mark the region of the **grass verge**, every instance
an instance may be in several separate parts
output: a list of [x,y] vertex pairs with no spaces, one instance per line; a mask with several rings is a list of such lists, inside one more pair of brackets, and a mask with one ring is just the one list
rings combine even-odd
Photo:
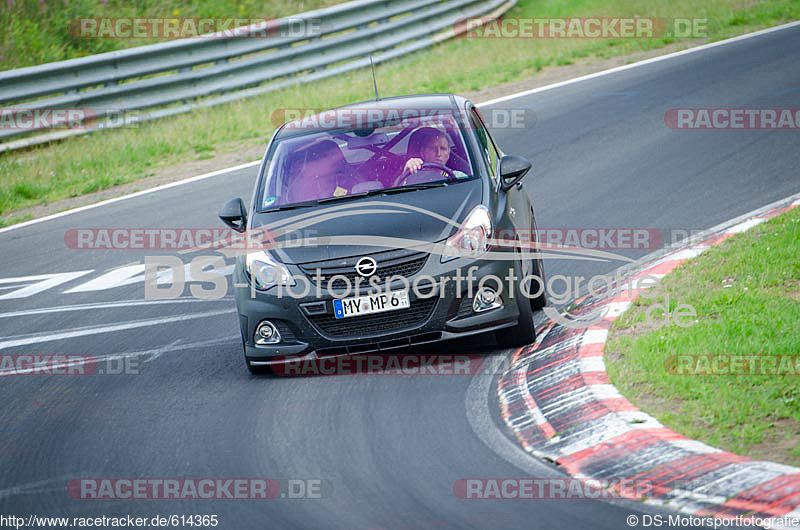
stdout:
[[[324,108],[372,98],[371,73],[366,69],[311,84],[294,87],[258,97],[129,128],[88,135],[18,153],[0,154],[0,216],[11,222],[15,210],[90,193],[152,175],[156,168],[216,156],[220,145],[236,142],[245,147],[266,143],[274,127],[269,118],[275,110],[283,108]],[[546,66],[566,65],[587,57],[607,58],[662,47],[676,41],[669,25],[664,36],[648,39],[456,39],[380,66],[376,69],[382,95],[386,96],[425,92],[458,92],[473,91],[507,82],[530,77]],[[555,0],[544,3],[537,0],[521,0],[508,17],[633,16],[708,18],[708,40],[717,40],[800,18],[800,3],[796,0],[747,1],[735,0],[710,0],[701,6],[692,0],[659,1],[651,0]]]
[[[767,362],[757,376],[750,374],[748,356],[800,356],[800,259],[800,207],[786,213],[732,238],[677,268],[662,280],[658,296],[649,299],[641,298],[614,324],[606,350],[608,370],[612,381],[629,400],[676,431],[714,446],[743,455],[800,466],[800,378],[785,368],[772,370]],[[696,309],[696,324],[686,328],[672,325],[655,329],[646,323],[645,313],[652,303],[664,303],[664,296],[668,296],[671,312],[679,304],[689,304]],[[714,369],[693,361],[690,368],[676,369],[675,358],[690,355],[722,360],[719,370],[725,371],[735,357],[740,357],[743,364],[734,370],[738,375],[706,375]],[[660,311],[654,310],[654,320]]]

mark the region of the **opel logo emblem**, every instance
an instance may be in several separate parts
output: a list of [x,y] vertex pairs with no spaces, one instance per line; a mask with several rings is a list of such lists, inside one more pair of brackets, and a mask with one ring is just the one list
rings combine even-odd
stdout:
[[355,271],[363,277],[368,277],[373,275],[377,270],[377,263],[373,258],[369,257],[363,257],[359,259],[355,266]]

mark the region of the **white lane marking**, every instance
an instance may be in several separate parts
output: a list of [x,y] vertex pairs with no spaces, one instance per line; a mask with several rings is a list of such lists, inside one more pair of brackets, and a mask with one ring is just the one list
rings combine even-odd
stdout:
[[582,374],[588,372],[602,372],[606,371],[605,365],[602,356],[595,357],[580,358],[560,363],[559,367],[547,371],[547,374],[536,377],[529,377],[528,381],[530,385],[535,385],[539,384],[543,381],[549,381],[556,380],[561,381],[573,376]]
[[581,345],[600,344],[605,344],[609,333],[607,329],[588,329],[584,334],[581,341]]
[[480,106],[488,106],[538,93],[576,83],[655,63],[737,42],[766,34],[791,28],[800,25],[800,20],[790,23],[765,29],[731,38],[690,48],[676,52],[601,71],[556,83],[512,94],[481,103]]
[[659,263],[676,260],[685,260],[694,258],[698,256],[707,251],[710,248],[702,244],[684,249],[673,254],[670,254],[665,257],[665,259],[658,262]]
[[28,297],[61,284],[68,282],[74,279],[92,272],[94,270],[85,270],[76,272],[48,274],[0,279],[0,284],[9,283],[14,283],[35,282],[22,286],[9,293],[0,296],[0,300],[23,298]]
[[629,301],[623,301],[619,302],[611,302],[607,304],[608,309],[608,313],[606,314],[606,318],[611,318],[616,319],[629,308],[632,303]]
[[[145,279],[145,264],[136,264],[113,270],[99,277],[65,291],[64,294],[105,290],[122,286],[138,283],[143,283]],[[174,284],[174,272],[172,268],[158,270],[156,285]],[[195,281],[191,272],[192,263],[185,263],[183,267],[183,283]],[[232,275],[235,266],[231,264],[217,270],[220,276]]]
[[603,356],[596,356],[598,357],[580,358],[578,362],[578,371],[582,374],[589,372],[605,372],[606,368]]
[[212,311],[162,318],[148,319],[115,324],[77,328],[70,330],[62,330],[50,332],[41,332],[9,338],[9,340],[0,341],[0,350],[14,347],[79,337],[133,329],[150,326],[220,315],[235,312],[234,308],[229,309]]
[[[557,416],[560,412],[573,409],[582,406],[582,404],[611,399],[618,399],[623,397],[613,385],[607,384],[598,384],[582,386],[575,390],[561,394],[545,405],[538,407],[541,413],[546,417]],[[527,385],[524,390],[529,393]]]
[[[532,418],[536,425],[544,425],[548,423],[548,421],[540,407],[533,401],[527,379],[527,369],[523,368],[515,372],[515,384],[519,386],[524,394],[522,397],[528,409],[528,413]],[[531,399],[525,399],[526,394]]]
[[721,450],[698,441],[689,439],[678,439],[676,440],[671,440],[668,444],[680,449],[698,454],[710,454],[723,452]]
[[46,221],[52,220],[83,211],[110,204],[155,192],[202,180],[223,174],[253,167],[260,164],[262,160],[259,160],[235,166],[218,170],[144,190],[123,196],[110,199],[68,210],[37,219],[24,222],[0,229],[0,234],[5,232]]
[[[159,357],[164,353],[208,346],[218,344],[225,344],[239,338],[236,334],[226,337],[206,340],[183,344],[178,340],[158,348],[122,353],[97,356],[87,356],[65,362],[48,364],[47,368],[51,370],[56,369],[68,368],[72,366],[82,365],[90,362],[95,363],[106,362],[134,357],[145,356],[149,357],[143,361],[147,363],[151,362]],[[20,370],[13,369],[0,371],[0,377],[14,375],[23,375],[35,371],[36,367]]]
[[144,276],[145,264],[136,264],[134,265],[124,266],[110,271],[100,276],[71,289],[64,291],[64,294],[103,290],[135,283],[139,281],[144,281]]
[[[0,286],[0,290],[7,289],[16,289],[10,293],[0,296],[0,300],[9,299],[26,298],[43,291],[68,282],[81,276],[94,272],[94,269],[74,272],[7,278],[0,279],[0,284],[23,284],[4,287]],[[145,279],[145,264],[134,264],[115,268],[97,277],[61,293],[70,294],[104,290],[137,283],[143,283]],[[173,268],[159,270],[157,274],[157,285],[173,284]],[[183,283],[198,281],[206,281],[206,279],[195,280],[191,272],[192,263],[186,263],[183,267]],[[223,276],[231,275],[235,267],[234,263],[221,268],[218,272]],[[29,285],[25,282],[38,282]]]
[[762,223],[767,219],[761,218],[753,218],[731,227],[725,233],[735,234],[742,233],[748,230],[753,227]]
[[[179,346],[181,339],[178,339],[168,344],[158,348],[149,351],[144,353],[136,352],[132,355],[138,356],[144,354],[149,356],[144,361],[144,363],[148,363],[153,361],[157,359],[164,353],[177,349],[181,349]],[[220,339],[213,339],[209,342],[218,342]]]
[[[557,449],[558,457],[572,455],[581,451],[598,446],[616,437],[632,431],[647,429],[663,428],[662,424],[653,418],[638,411],[624,411],[622,412],[610,412],[600,420],[581,425],[586,425],[585,429],[572,431],[563,438],[566,443]],[[642,419],[646,420],[640,423]]]
[[[488,106],[571,84],[661,61],[684,55],[701,51],[762,35],[798,26],[800,20],[782,25],[695,47],[665,55],[629,64],[541,87],[512,94],[480,103],[477,106]],[[78,212],[83,211],[184,184],[259,165],[261,160],[219,170],[130,194],[69,210],[41,218],[20,223],[0,229],[0,233],[73,214]]]
[[0,499],[13,496],[25,494],[43,493],[47,492],[58,491],[63,492],[65,483],[74,478],[76,478],[75,475],[62,475],[57,477],[31,482],[24,484],[0,489]]
[[153,300],[126,300],[110,302],[91,303],[60,306],[41,308],[0,313],[0,318],[10,318],[22,316],[28,316],[53,313],[79,311],[98,309],[106,309],[120,307],[128,307],[177,303],[216,302],[222,301],[229,302],[233,300],[231,296],[217,299],[179,298],[175,299]]

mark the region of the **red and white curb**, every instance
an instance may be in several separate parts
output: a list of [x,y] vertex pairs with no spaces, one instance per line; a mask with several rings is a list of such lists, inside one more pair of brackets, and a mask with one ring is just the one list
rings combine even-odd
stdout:
[[[800,517],[800,468],[763,461],[756,461],[711,447],[677,434],[634,406],[611,384],[603,359],[603,351],[611,325],[630,305],[642,290],[625,288],[596,297],[583,297],[570,313],[576,318],[601,310],[606,311],[604,319],[591,326],[577,329],[549,320],[539,326],[537,341],[513,354],[510,367],[501,375],[498,386],[501,415],[523,448],[532,455],[555,462],[576,478],[584,479],[645,481],[651,486],[645,501],[696,515],[732,518],[741,515],[764,517]],[[686,261],[730,237],[800,204],[800,193],[702,234],[684,246],[643,264],[628,272],[625,285],[636,284],[635,280],[647,276],[661,277]]]

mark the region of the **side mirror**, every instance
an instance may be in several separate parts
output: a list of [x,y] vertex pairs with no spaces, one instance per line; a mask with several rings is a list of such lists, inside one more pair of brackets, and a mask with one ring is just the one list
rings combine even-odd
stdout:
[[500,167],[501,187],[504,191],[508,191],[524,177],[532,167],[532,163],[523,157],[512,155],[504,155],[500,161]]
[[238,232],[243,232],[246,230],[247,222],[247,213],[245,205],[241,198],[236,198],[229,201],[223,206],[218,215],[221,220],[227,225]]

